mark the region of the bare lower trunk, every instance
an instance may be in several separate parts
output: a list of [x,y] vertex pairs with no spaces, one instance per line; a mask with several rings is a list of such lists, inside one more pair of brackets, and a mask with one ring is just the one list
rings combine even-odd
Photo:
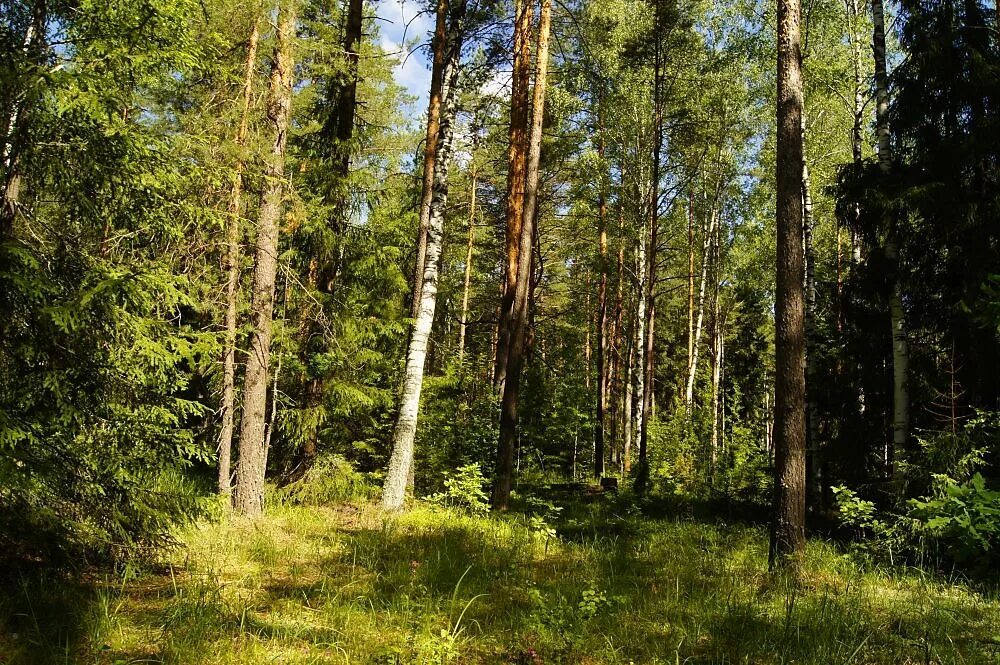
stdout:
[[693,407],[694,387],[700,352],[700,342],[703,330],[706,292],[709,274],[710,260],[715,235],[715,228],[717,221],[717,216],[714,203],[705,230],[701,271],[701,280],[698,299],[697,313],[692,348],[691,359],[687,378],[685,396],[685,403],[689,416]]
[[463,362],[464,358],[468,312],[475,234],[476,201],[477,187],[475,155],[473,150],[471,178],[471,185],[468,239],[463,285],[462,309],[458,348],[458,359],[460,366]]
[[259,33],[260,14],[254,17],[247,43],[247,53],[242,100],[242,110],[235,143],[240,155],[234,169],[234,177],[227,212],[225,268],[227,276],[226,291],[225,340],[223,358],[223,382],[221,404],[221,428],[220,432],[217,486],[219,494],[228,494],[231,490],[231,455],[235,416],[235,360],[240,269],[240,239],[242,232],[242,194],[245,163],[242,154],[246,144]]
[[[899,464],[904,455],[909,436],[909,396],[908,377],[909,355],[898,253],[896,216],[892,210],[886,210],[883,222],[883,232],[885,236],[884,252],[891,274],[891,281],[889,294],[890,328],[893,358],[893,424],[892,448],[887,457],[887,475],[899,481]],[[892,156],[889,132],[888,109],[888,82],[885,47],[884,9],[882,0],[872,0],[873,27],[873,46],[875,66],[876,112],[876,130],[878,141],[878,160],[881,173],[886,176],[891,172]]]
[[[594,476],[599,478],[605,474],[604,460],[605,456],[605,416],[607,409],[608,383],[607,360],[607,340],[608,324],[607,301],[608,263],[607,256],[608,252],[606,223],[607,213],[607,206],[602,184],[599,194],[598,207],[598,241],[600,273],[598,291],[597,320],[597,400],[594,431],[595,453]],[[603,134],[599,146],[599,154],[604,157]]]
[[769,563],[772,569],[788,564],[797,569],[805,544],[805,376],[803,266],[802,141],[801,125],[803,104],[800,31],[801,9],[799,0],[779,0],[777,12],[778,40],[777,84],[776,209],[777,244],[775,328],[775,511],[770,540]]
[[542,0],[539,20],[535,84],[534,88],[522,225],[518,254],[517,278],[511,310],[506,319],[509,323],[507,371],[501,403],[500,428],[495,481],[493,490],[492,505],[494,510],[504,511],[508,509],[512,482],[513,453],[517,436],[518,398],[522,358],[525,346],[534,236],[538,198],[539,169],[548,61],[548,47],[551,18],[550,0]]
[[240,515],[257,516],[263,511],[264,483],[267,459],[265,420],[267,377],[270,353],[278,249],[279,221],[283,207],[285,150],[290,113],[294,71],[293,48],[296,20],[296,0],[286,0],[280,5],[277,38],[269,85],[267,120],[273,139],[265,161],[265,181],[258,221],[251,306],[253,330],[251,337],[244,384],[244,400],[239,443],[239,457],[236,470],[236,489],[233,497],[234,507]]
[[644,419],[645,405],[644,401],[645,389],[645,356],[644,352],[646,337],[645,329],[647,318],[646,314],[647,304],[647,253],[646,249],[648,220],[644,217],[641,231],[636,250],[637,298],[634,347],[636,360],[634,369],[635,383],[633,422],[629,424],[636,441],[641,435],[641,424]]
[[425,361],[436,305],[437,288],[445,215],[447,203],[449,162],[454,134],[454,123],[457,106],[457,91],[465,7],[465,0],[459,0],[454,9],[448,32],[445,61],[442,74],[441,96],[443,107],[440,118],[432,197],[426,240],[426,251],[419,305],[409,342],[399,409],[393,435],[393,447],[383,488],[381,504],[384,510],[395,511],[402,509],[408,486],[412,488],[414,446]]
[[[822,497],[821,454],[819,431],[819,411],[815,400],[816,392],[815,388],[817,370],[816,353],[808,351],[808,334],[807,337],[806,371],[807,381],[806,401],[807,433],[807,503],[811,510],[820,510]],[[805,119],[803,114],[802,127],[803,154],[801,177],[801,193],[803,205],[803,230],[804,246],[806,309],[806,329],[811,334],[815,329],[817,317],[816,307],[815,258],[813,242],[813,205],[811,195],[811,183],[808,165],[805,155]]]

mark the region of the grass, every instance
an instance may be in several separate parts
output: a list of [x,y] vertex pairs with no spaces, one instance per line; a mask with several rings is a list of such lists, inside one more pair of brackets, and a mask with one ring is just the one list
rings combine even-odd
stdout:
[[550,523],[521,515],[476,517],[420,505],[407,514],[389,518],[370,506],[307,507],[277,506],[262,521],[206,523],[183,532],[182,543],[161,569],[94,580],[85,587],[73,587],[58,579],[34,576],[0,604],[0,618],[10,629],[0,637],[0,663],[175,663],[179,664],[324,663],[733,663],[867,664],[1000,663],[1000,601],[994,592],[982,592],[915,571],[881,570],[863,566],[828,543],[810,541],[802,579],[795,582],[766,575],[766,532],[754,525],[714,523],[679,517],[648,518],[621,504],[599,500],[571,505]]

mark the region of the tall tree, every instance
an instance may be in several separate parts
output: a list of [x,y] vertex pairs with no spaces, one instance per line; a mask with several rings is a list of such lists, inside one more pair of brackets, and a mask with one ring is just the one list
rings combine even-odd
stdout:
[[252,331],[245,373],[243,411],[241,423],[235,490],[233,501],[237,513],[251,517],[260,515],[263,509],[264,487],[267,457],[265,422],[266,416],[267,373],[269,367],[278,254],[279,224],[285,198],[285,154],[294,80],[294,44],[297,15],[297,0],[284,0],[279,4],[277,34],[268,90],[267,126],[271,134],[271,146],[264,158],[264,186],[258,218],[251,305]]
[[799,0],[779,0],[777,7],[777,128],[776,161],[776,227],[777,233],[775,327],[775,447],[774,511],[769,550],[769,563],[772,569],[791,563],[796,566],[805,544],[805,368],[802,167],[803,152],[802,135],[803,86],[801,70],[801,5]]
[[[521,227],[523,223],[525,187],[527,174],[530,88],[531,64],[531,29],[534,13],[533,0],[517,0],[515,7],[511,93],[506,200],[505,237],[505,271],[501,288],[501,313],[511,311],[518,273]],[[498,321],[497,348],[494,369],[494,383],[501,390],[507,374],[507,352],[509,345],[509,327],[502,314]]]
[[413,279],[413,287],[411,303],[411,318],[415,320],[419,316],[424,278],[429,228],[436,170],[436,163],[440,138],[440,118],[443,101],[442,88],[444,84],[444,72],[446,53],[446,38],[448,7],[448,0],[438,0],[436,6],[436,18],[434,35],[432,39],[432,72],[426,126],[422,185]]
[[[895,214],[891,209],[885,209],[882,223],[884,238],[884,255],[890,271],[889,305],[890,331],[892,347],[893,391],[892,444],[886,455],[887,472],[889,476],[898,476],[898,464],[901,460],[909,437],[909,346],[907,337],[898,246],[898,227]],[[879,169],[883,176],[888,176],[892,170],[892,150],[890,141],[888,81],[883,2],[879,0],[872,0],[873,34],[873,48],[875,68],[876,120],[877,150]]]
[[428,343],[435,314],[439,269],[449,184],[448,180],[449,164],[454,135],[454,124],[458,101],[458,86],[466,6],[465,0],[457,0],[452,9],[446,32],[440,94],[443,107],[440,114],[435,145],[433,195],[431,200],[425,250],[425,259],[419,294],[419,308],[411,331],[397,418],[394,430],[392,451],[383,488],[381,504],[384,509],[394,511],[402,509],[413,466],[414,444]]
[[260,14],[255,11],[247,41],[247,51],[241,102],[242,106],[235,142],[240,153],[234,167],[233,181],[227,208],[225,265],[226,285],[225,337],[223,357],[223,382],[221,404],[221,414],[222,418],[219,442],[217,487],[220,494],[228,494],[231,489],[231,454],[235,415],[235,388],[238,297],[238,290],[240,279],[240,240],[243,228],[242,197],[245,160],[242,152],[246,146],[259,36]]
[[499,436],[492,504],[494,510],[503,511],[508,510],[512,483],[514,452],[517,441],[518,405],[521,367],[525,346],[528,317],[528,308],[536,218],[538,206],[539,168],[540,161],[548,64],[549,35],[551,27],[551,0],[542,0],[541,4],[536,51],[535,81],[533,93],[529,146],[517,267],[517,278],[510,311],[504,314],[509,328],[507,370],[502,393]]

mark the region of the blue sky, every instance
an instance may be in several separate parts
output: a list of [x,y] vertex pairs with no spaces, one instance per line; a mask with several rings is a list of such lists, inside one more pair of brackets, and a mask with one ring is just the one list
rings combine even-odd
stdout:
[[417,98],[416,103],[409,110],[411,117],[420,116],[420,109],[425,108],[429,89],[430,77],[428,48],[424,47],[413,51],[415,38],[421,44],[426,44],[433,27],[433,14],[429,13],[420,14],[423,3],[413,0],[377,0],[375,7],[377,12],[381,46],[387,53],[399,55],[400,63],[394,70],[395,80]]

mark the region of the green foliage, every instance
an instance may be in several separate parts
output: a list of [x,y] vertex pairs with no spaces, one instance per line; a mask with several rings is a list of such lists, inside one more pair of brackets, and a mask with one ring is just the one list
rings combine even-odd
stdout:
[[444,491],[428,495],[425,499],[432,503],[449,508],[456,508],[474,514],[483,514],[489,510],[489,498],[484,489],[488,483],[478,463],[474,463],[459,467],[448,474],[444,481]]
[[938,475],[935,479],[934,493],[929,497],[909,500],[909,517],[915,520],[916,531],[941,547],[949,557],[961,564],[969,564],[982,569],[993,568],[1000,559],[998,552],[998,539],[1000,535],[1000,491],[989,489],[983,475],[976,473],[969,481],[960,483],[944,475]]
[[326,506],[372,499],[379,493],[379,487],[374,483],[369,475],[358,472],[351,463],[338,454],[322,454],[301,477],[278,490],[279,497],[295,505]]

